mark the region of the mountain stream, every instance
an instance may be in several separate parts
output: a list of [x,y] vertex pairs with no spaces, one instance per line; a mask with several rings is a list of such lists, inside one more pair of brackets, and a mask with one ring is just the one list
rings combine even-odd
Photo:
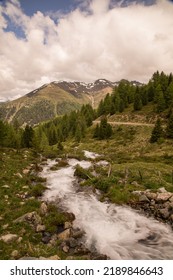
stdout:
[[47,164],[43,169],[40,176],[47,178],[47,186],[48,188],[44,194],[43,200],[48,201],[56,201],[57,197],[65,211],[72,212],[75,216],[75,220],[72,225],[81,229],[85,232],[85,238],[84,242],[86,247],[90,249],[94,249],[101,254],[107,255],[111,259],[163,259],[173,259],[173,233],[170,227],[157,221],[154,219],[145,217],[129,207],[123,206],[118,206],[114,204],[102,202],[99,201],[96,194],[76,190],[76,179],[74,175],[75,167],[78,163],[82,168],[89,168],[91,165],[89,158],[93,158],[93,154],[85,151],[88,161],[79,161],[75,159],[69,159],[68,162],[69,165],[58,170],[54,171],[50,170],[51,166],[55,165],[55,160],[48,160]]

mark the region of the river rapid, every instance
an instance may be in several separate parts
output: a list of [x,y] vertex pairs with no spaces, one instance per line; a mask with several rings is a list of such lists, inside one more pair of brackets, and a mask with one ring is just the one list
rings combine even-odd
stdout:
[[[75,221],[73,222],[73,226],[79,228],[85,232],[84,241],[85,246],[91,250],[95,250],[101,254],[107,255],[111,259],[115,260],[124,259],[128,260],[141,259],[173,259],[173,233],[170,227],[155,220],[154,219],[143,216],[136,211],[126,206],[119,206],[109,203],[104,203],[99,201],[96,194],[83,191],[77,191],[76,183],[76,179],[74,175],[76,165],[78,164],[84,168],[89,168],[93,164],[89,161],[79,161],[75,159],[68,159],[68,166],[55,171],[49,170],[56,163],[55,160],[48,160],[47,164],[43,169],[40,176],[47,178],[47,185],[48,189],[45,192],[42,199],[45,201],[56,201],[58,198],[58,202],[65,211],[72,212],[75,216]],[[88,158],[90,157],[88,153]]]

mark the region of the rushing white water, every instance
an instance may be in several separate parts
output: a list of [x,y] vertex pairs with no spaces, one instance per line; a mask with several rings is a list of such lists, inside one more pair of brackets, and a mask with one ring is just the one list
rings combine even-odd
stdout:
[[50,167],[56,163],[53,161],[49,161],[47,166],[44,169],[41,175],[47,178],[47,185],[49,189],[46,191],[43,197],[44,200],[55,201],[57,197],[61,199],[62,206],[68,211],[74,213],[76,220],[75,218],[74,226],[79,227],[85,231],[85,245],[91,249],[95,248],[99,253],[107,255],[110,259],[173,259],[173,232],[168,226],[153,219],[147,218],[139,214],[130,208],[99,202],[94,194],[87,194],[84,192],[76,192],[75,189],[74,165],[79,164],[84,168],[90,167],[91,163],[86,161],[79,161],[71,159],[69,162],[69,166],[56,171],[51,171]]
[[84,150],[84,154],[86,158],[87,157],[89,159],[94,159],[100,156],[99,154],[92,152],[91,152]]

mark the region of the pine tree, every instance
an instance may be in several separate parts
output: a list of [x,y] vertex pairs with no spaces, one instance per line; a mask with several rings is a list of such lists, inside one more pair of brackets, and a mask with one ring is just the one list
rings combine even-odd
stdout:
[[82,137],[82,133],[80,125],[78,124],[76,128],[75,135],[75,141],[79,143],[81,141]]
[[165,93],[165,97],[166,107],[169,107],[170,105],[173,101],[173,80],[171,83],[170,81],[169,87],[168,85],[167,89]]
[[173,114],[171,114],[168,121],[166,129],[166,136],[169,138],[173,139]]
[[102,120],[101,118],[99,129],[97,127],[98,133],[98,137],[100,140],[105,139],[107,139],[111,137],[113,132],[112,129],[111,125],[107,123],[107,119],[104,115],[104,117],[102,117]]
[[104,113],[104,104],[103,100],[101,100],[98,107],[97,114],[98,117],[102,116]]
[[148,100],[150,102],[154,100],[154,90],[155,92],[153,84],[152,85],[151,80],[147,86],[147,90]]
[[163,94],[163,93],[161,90],[158,94],[157,101],[157,109],[156,107],[157,113],[159,113],[163,112],[166,108],[165,100]]
[[52,121],[48,130],[48,135],[49,145],[54,145],[58,142],[57,131],[57,130],[53,122]]
[[34,135],[34,131],[32,127],[28,125],[27,124],[23,133],[22,139],[22,143],[23,147],[29,148],[32,147],[32,142]]
[[160,118],[158,118],[152,131],[151,137],[150,139],[150,143],[152,143],[156,142],[161,138],[163,137],[164,133],[161,125],[161,121]]
[[1,119],[0,121],[0,146],[3,146],[5,143],[5,138],[7,134],[7,130],[5,125],[3,121]]
[[142,102],[139,90],[138,86],[137,88],[136,91],[134,98],[134,109],[135,111],[143,109],[142,108]]
[[99,138],[100,128],[99,129],[99,124],[97,124],[94,130],[93,138]]

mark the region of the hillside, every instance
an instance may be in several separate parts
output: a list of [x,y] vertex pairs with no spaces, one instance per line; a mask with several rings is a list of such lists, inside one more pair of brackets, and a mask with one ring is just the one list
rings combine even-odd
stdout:
[[97,106],[98,102],[110,91],[112,91],[113,83],[107,81],[101,82],[104,80],[99,80],[94,83],[87,84],[78,82],[74,82],[74,83],[62,81],[63,82],[53,82],[49,84],[43,86],[37,89],[18,99],[0,104],[0,118],[9,122],[13,122],[16,118],[21,125],[26,123],[32,125],[54,118],[57,115],[61,115],[80,108],[84,104],[89,103],[93,105],[93,106]]
[[[105,79],[99,79],[92,83],[59,81],[60,82],[55,81],[49,84],[46,84],[22,97],[15,100],[3,103],[0,103],[0,118],[4,120],[13,123],[17,119],[20,125],[28,124],[33,125],[40,123],[40,122],[49,120],[53,118],[58,115],[62,115],[71,112],[71,111],[80,109],[82,105],[87,103],[91,104],[93,108],[97,108],[98,105],[102,99],[104,99],[107,93],[111,93],[113,88],[119,84],[119,82],[111,82]],[[133,84],[137,84],[137,82],[132,82]]]
[[[129,227],[131,236],[135,236],[135,240],[143,248],[137,256],[128,243],[127,254],[119,257],[123,259],[127,258],[140,259],[144,256],[140,254],[154,248],[154,254],[149,254],[148,258],[159,258],[172,259],[173,227],[173,174],[172,170],[173,158],[173,116],[171,102],[172,85],[173,81],[168,76],[164,76],[165,84],[158,75],[157,83],[152,79],[148,85],[135,87],[124,81],[114,89],[112,95],[108,95],[100,103],[97,110],[93,110],[92,106],[88,104],[82,106],[81,110],[72,112],[67,115],[58,117],[34,127],[27,126],[20,129],[16,124],[12,125],[0,120],[0,146],[1,156],[0,167],[2,171],[0,186],[1,201],[0,206],[0,244],[2,248],[0,252],[0,258],[7,259],[25,259],[29,258],[40,259],[98,259],[117,258],[117,250],[115,246],[113,255],[109,255],[111,250],[103,251],[96,245],[87,247],[80,243],[84,236],[99,238],[101,244],[107,240],[106,248],[113,244],[115,234],[111,235],[113,239],[106,239],[105,228],[106,224],[106,233],[113,227],[113,232],[122,227],[119,241],[122,245],[122,232],[126,232]],[[29,99],[40,93],[36,91],[29,94]],[[136,221],[136,227],[131,231],[131,221]],[[168,240],[167,247],[161,245],[162,240]],[[74,218],[77,225],[77,232],[73,227]],[[146,231],[147,227],[147,234],[141,237],[141,233]],[[67,88],[61,89],[63,92],[67,93]],[[140,234],[138,240],[136,236],[140,229]],[[98,226],[99,220],[99,231],[94,231]],[[81,94],[76,92],[72,96]],[[155,255],[156,248],[159,255]],[[130,226],[126,226],[130,220]],[[158,90],[161,86],[163,90]]]

